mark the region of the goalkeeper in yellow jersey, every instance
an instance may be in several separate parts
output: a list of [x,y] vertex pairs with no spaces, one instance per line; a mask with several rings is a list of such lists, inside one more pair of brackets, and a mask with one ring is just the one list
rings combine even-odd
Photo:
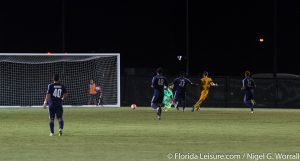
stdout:
[[206,71],[203,72],[203,76],[200,80],[200,97],[199,99],[195,104],[192,109],[192,111],[193,113],[196,107],[197,112],[200,108],[200,106],[205,99],[207,98],[209,91],[210,87],[213,86],[218,86],[218,84],[214,83],[212,80],[212,78],[208,77],[208,72]]

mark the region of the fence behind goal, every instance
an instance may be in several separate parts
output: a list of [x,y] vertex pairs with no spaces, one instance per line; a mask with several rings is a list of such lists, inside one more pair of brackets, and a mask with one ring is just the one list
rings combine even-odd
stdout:
[[0,89],[0,106],[42,106],[46,93],[48,84],[53,83],[53,74],[59,74],[61,82],[65,85],[69,94],[68,98],[64,101],[64,105],[80,106],[88,104],[89,96],[89,83],[90,79],[94,80],[96,84],[101,86],[103,93],[103,98],[104,106],[120,106],[120,55],[116,53],[94,54],[21,54],[0,54],[0,80],[1,84]]

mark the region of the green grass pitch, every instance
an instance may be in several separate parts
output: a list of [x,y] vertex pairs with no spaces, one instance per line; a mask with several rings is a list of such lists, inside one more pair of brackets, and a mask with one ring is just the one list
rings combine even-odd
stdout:
[[257,109],[255,113],[251,115],[247,108],[204,108],[197,112],[192,113],[188,108],[186,112],[178,111],[163,112],[162,120],[158,121],[155,117],[155,112],[150,107],[140,108],[133,110],[127,107],[121,108],[65,108],[64,113],[65,127],[63,136],[58,136],[57,132],[58,124],[55,120],[55,136],[49,137],[48,115],[47,110],[39,108],[30,108],[0,109],[0,161],[166,161],[177,160],[173,158],[168,159],[166,155],[178,153],[186,154],[193,153],[255,153],[280,152],[287,153],[300,152],[300,110],[292,109]]

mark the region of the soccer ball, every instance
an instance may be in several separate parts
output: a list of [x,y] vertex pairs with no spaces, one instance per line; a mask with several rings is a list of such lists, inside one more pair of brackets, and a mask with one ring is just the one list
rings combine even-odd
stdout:
[[96,87],[96,91],[100,91],[100,87]]
[[132,104],[131,106],[131,110],[132,108],[133,110],[137,108],[137,105],[136,104]]

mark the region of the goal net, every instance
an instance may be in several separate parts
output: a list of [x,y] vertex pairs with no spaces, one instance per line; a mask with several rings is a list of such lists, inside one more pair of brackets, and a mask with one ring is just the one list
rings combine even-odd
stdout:
[[[28,54],[21,53],[19,54],[0,54],[0,84],[0,106],[4,107],[11,106],[42,106],[46,93],[48,85],[53,82],[53,77],[55,74],[59,74],[61,83],[65,85],[68,92],[68,98],[64,102],[64,106],[80,106],[88,104],[89,96],[89,83],[90,79],[93,79],[96,85],[101,87],[102,90],[103,106],[120,106],[120,55],[112,53],[104,54]],[[100,99],[98,95],[96,99]]]

